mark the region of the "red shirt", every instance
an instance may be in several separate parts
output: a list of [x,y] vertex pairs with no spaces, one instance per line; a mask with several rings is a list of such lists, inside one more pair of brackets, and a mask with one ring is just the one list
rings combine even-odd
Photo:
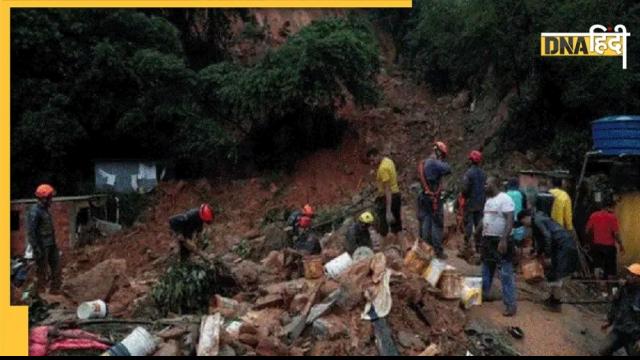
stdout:
[[592,214],[587,224],[587,232],[591,232],[593,235],[593,244],[609,246],[615,246],[616,243],[615,236],[619,231],[619,225],[615,214],[605,210],[601,210]]

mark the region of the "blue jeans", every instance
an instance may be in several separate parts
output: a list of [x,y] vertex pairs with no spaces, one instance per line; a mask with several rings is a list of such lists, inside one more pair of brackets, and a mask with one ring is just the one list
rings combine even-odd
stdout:
[[508,311],[517,311],[516,294],[515,275],[512,261],[502,260],[498,263],[485,261],[482,266],[483,284],[483,293],[485,296],[490,293],[496,269],[499,267],[501,279],[503,296],[503,301]]
[[437,255],[442,255],[444,252],[443,245],[444,223],[444,211],[442,201],[439,201],[434,212],[432,198],[422,193],[418,199],[418,217],[420,224],[420,237],[430,245],[433,247]]

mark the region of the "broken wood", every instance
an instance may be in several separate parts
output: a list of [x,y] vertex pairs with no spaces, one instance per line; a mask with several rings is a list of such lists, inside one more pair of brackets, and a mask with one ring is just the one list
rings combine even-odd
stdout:
[[375,343],[380,356],[398,356],[400,355],[392,336],[392,332],[390,326],[385,318],[378,318],[377,314],[374,308],[372,307],[369,313],[372,319],[377,319],[372,321],[373,329],[374,327]]

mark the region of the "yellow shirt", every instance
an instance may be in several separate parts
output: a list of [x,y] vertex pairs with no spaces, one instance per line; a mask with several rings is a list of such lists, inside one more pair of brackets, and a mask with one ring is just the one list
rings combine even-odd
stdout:
[[385,184],[389,183],[392,193],[399,193],[399,188],[397,180],[397,174],[394,162],[390,158],[385,157],[380,163],[379,167],[377,171],[377,175],[378,191],[380,195],[385,195]]
[[572,205],[570,197],[564,190],[558,189],[553,189],[549,191],[554,197],[554,201],[551,214],[552,219],[566,229],[570,231],[574,231],[573,222]]

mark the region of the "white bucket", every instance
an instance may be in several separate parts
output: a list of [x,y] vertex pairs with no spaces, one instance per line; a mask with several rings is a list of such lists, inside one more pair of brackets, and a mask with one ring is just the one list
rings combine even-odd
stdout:
[[428,267],[424,272],[423,276],[428,283],[433,287],[436,287],[441,276],[447,265],[444,261],[437,259],[433,259]]
[[325,264],[324,269],[325,273],[328,278],[332,278],[334,279],[338,277],[341,273],[350,267],[353,262],[351,257],[347,251],[341,255],[337,257]]
[[103,318],[107,316],[108,310],[107,304],[101,300],[96,300],[94,301],[81,303],[77,309],[77,317],[82,320],[99,318]]
[[129,334],[121,343],[128,351],[131,356],[145,356],[151,354],[156,348],[156,343],[153,337],[147,330],[142,327],[137,327]]

